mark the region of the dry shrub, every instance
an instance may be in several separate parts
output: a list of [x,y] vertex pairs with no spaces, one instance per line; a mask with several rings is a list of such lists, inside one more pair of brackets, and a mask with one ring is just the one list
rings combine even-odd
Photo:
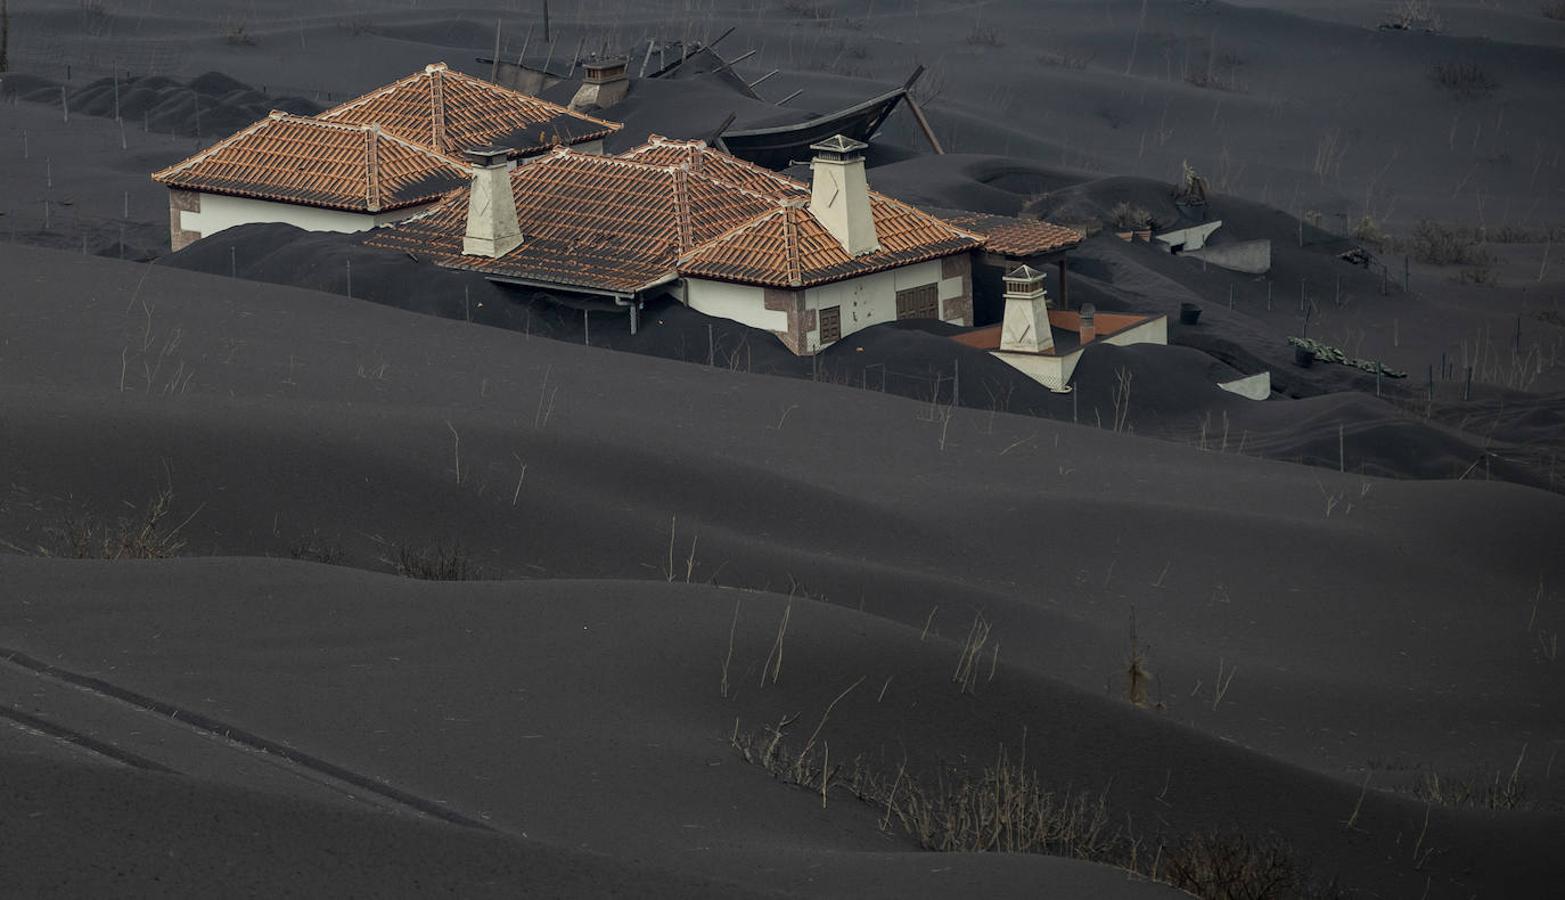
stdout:
[[477,570],[471,566],[468,552],[457,542],[437,542],[421,546],[405,543],[396,545],[396,557],[393,561],[397,574],[404,577],[426,580],[454,581],[471,580],[477,577]]
[[1443,31],[1443,21],[1439,15],[1434,12],[1431,0],[1397,0],[1388,17],[1383,23],[1383,27],[1401,30],[1421,30],[1434,33]]
[[166,523],[172,509],[174,495],[171,487],[163,487],[149,500],[138,516],[120,518],[111,523],[88,516],[84,518],[67,517],[62,532],[68,555],[78,559],[161,559],[175,557],[186,544],[178,535],[186,521],[169,528]]
[[343,562],[345,555],[343,548],[334,540],[323,537],[317,530],[305,535],[301,535],[289,544],[288,551],[289,557],[296,560],[314,562],[329,565],[339,565]]
[[1144,228],[1149,226],[1151,222],[1151,214],[1144,208],[1126,201],[1120,201],[1110,211],[1109,223],[1120,230]]
[[231,46],[254,46],[256,42],[253,36],[248,33],[247,23],[238,20],[227,23],[224,27],[224,41]]
[[1242,833],[1213,832],[1197,835],[1165,849],[1159,874],[1168,883],[1198,897],[1216,900],[1266,900],[1326,894],[1319,890],[1311,891],[1297,865],[1290,847],[1274,837],[1254,838]]
[[1351,231],[1351,236],[1357,241],[1374,245],[1378,247],[1385,244],[1388,237],[1375,219],[1366,213],[1354,225]]
[[1445,61],[1436,63],[1430,68],[1430,76],[1437,86],[1460,99],[1473,99],[1486,96],[1498,88],[1499,84],[1477,63],[1469,61]]
[[965,42],[970,45],[991,48],[999,48],[1005,46],[998,30],[992,27],[983,26],[975,23],[972,29],[966,37]]
[[785,0],[779,5],[782,11],[795,17],[821,20],[830,18],[832,14],[829,3],[824,0]]
[[1473,235],[1457,228],[1426,220],[1420,220],[1411,231],[1408,243],[1408,249],[1411,256],[1418,261],[1438,265],[1467,265],[1481,267],[1491,266],[1494,262],[1493,256],[1479,244]]
[[825,806],[831,791],[844,792],[882,812],[878,823],[883,831],[901,830],[926,850],[950,852],[1018,852],[1068,857],[1112,865],[1142,877],[1171,884],[1205,900],[1259,900],[1263,898],[1337,898],[1346,895],[1333,884],[1322,885],[1295,859],[1288,844],[1276,838],[1255,839],[1241,834],[1211,834],[1160,842],[1113,825],[1120,819],[1110,812],[1105,792],[1051,790],[1026,763],[1025,752],[1014,761],[1002,745],[993,764],[975,772],[951,765],[938,766],[935,779],[920,778],[903,762],[892,774],[870,767],[862,756],[833,764],[825,741],[816,744],[819,729],[798,753],[784,743],[784,733],[799,718],[795,714],[757,732],[741,732],[737,720],[729,743],[747,762],[763,768],[780,781],[810,790]]

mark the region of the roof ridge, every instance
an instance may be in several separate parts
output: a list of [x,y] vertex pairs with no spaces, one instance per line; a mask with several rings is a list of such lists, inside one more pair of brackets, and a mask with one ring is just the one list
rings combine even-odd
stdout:
[[756,214],[751,218],[693,246],[679,256],[680,263],[703,252],[717,244],[724,242],[741,233],[752,228],[762,225],[779,214],[786,212],[786,206],[778,205],[773,208]]
[[365,129],[366,175],[366,198],[368,210],[373,213],[380,211],[382,205],[378,153],[378,139],[380,131],[379,125],[373,125]]
[[432,129],[431,138],[433,147],[442,152],[446,151],[445,141],[446,137],[445,121],[446,113],[444,98],[444,74],[446,70],[442,63],[439,67],[431,66],[426,70],[430,76],[430,86]]
[[380,128],[378,123],[372,126],[359,126],[364,128],[377,127],[379,140],[392,142],[408,150],[426,156],[459,170],[465,174],[471,173],[469,167],[456,157],[404,138]]
[[789,283],[796,287],[802,285],[802,263],[800,251],[797,215],[805,214],[799,206],[784,206],[784,241],[787,260]]
[[693,229],[691,217],[688,179],[691,174],[687,168],[675,167],[671,173],[675,184],[675,209],[679,232],[680,253],[693,244]]
[[584,119],[618,130],[623,127],[623,123],[618,123],[590,115],[553,102],[464,73],[447,68],[442,70],[445,76],[453,78],[459,83],[492,93],[513,96],[526,102],[550,108],[560,113]]

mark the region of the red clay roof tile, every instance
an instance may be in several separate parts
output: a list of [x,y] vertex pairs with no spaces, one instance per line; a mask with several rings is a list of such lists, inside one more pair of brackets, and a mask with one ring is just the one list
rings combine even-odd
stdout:
[[455,156],[468,149],[496,146],[524,154],[562,145],[572,145],[605,137],[622,127],[618,124],[578,112],[449,69],[445,63],[435,63],[414,74],[321,113],[321,120],[358,124],[379,123],[386,131],[408,140]]
[[171,187],[351,211],[375,213],[431,202],[468,183],[468,170],[454,160],[381,131],[378,127],[335,124],[275,111],[266,118],[182,162],[153,174],[153,179]]

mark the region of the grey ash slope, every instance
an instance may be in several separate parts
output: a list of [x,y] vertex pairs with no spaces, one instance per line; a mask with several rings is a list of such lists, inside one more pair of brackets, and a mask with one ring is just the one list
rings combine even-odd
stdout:
[[[1043,420],[958,410],[949,423],[927,420],[928,405],[845,388],[708,369],[417,316],[329,295],[36,250],[3,249],[0,264],[25,274],[0,308],[4,541],[26,551],[60,546],[52,530],[69,514],[123,515],[171,476],[191,555],[285,556],[303,540],[338,544],[347,564],[384,571],[395,542],[459,541],[491,576],[618,579],[618,584],[428,585],[303,565],[199,559],[130,568],[10,560],[2,577],[40,599],[67,584],[81,600],[19,606],[4,634],[32,655],[118,678],[443,797],[451,772],[509,778],[507,807],[530,835],[528,792],[543,773],[511,771],[500,759],[534,730],[512,716],[475,744],[435,713],[446,707],[503,708],[482,672],[512,665],[519,683],[551,685],[544,725],[581,718],[571,747],[540,745],[553,833],[593,844],[590,810],[615,797],[648,823],[716,778],[769,815],[734,829],[751,843],[702,873],[730,878],[735,859],[843,860],[880,847],[873,813],[842,802],[821,815],[811,799],[737,766],[723,744],[735,715],[757,725],[785,712],[817,712],[853,679],[894,677],[885,708],[856,695],[830,739],[872,754],[922,745],[951,759],[985,760],[1022,730],[1058,749],[1048,770],[1078,784],[1115,785],[1115,801],[1151,814],[1163,785],[1188,778],[1180,823],[1235,821],[1278,828],[1310,858],[1339,862],[1349,882],[1388,892],[1497,890],[1549,875],[1553,862],[1532,848],[1560,828],[1554,814],[1432,813],[1449,854],[1430,872],[1382,860],[1415,834],[1423,804],[1370,791],[1365,834],[1342,830],[1366,774],[1388,787],[1416,771],[1508,768],[1525,742],[1523,772],[1546,807],[1560,796],[1546,766],[1562,735],[1558,664],[1539,655],[1539,636],[1565,629],[1556,547],[1565,500],[1510,484],[1391,482],[1217,454]],[[780,690],[715,696],[734,593],[665,585],[670,556],[681,577],[773,592],[744,599],[739,666],[758,666],[791,584],[798,596]],[[996,678],[965,699],[948,683],[956,645],[979,609],[993,622],[1001,649]],[[1116,700],[1132,605],[1167,712],[1146,714]],[[986,884],[1024,884],[1041,863],[980,860],[959,865]],[[374,741],[374,730],[417,707],[430,743]],[[669,785],[633,774],[649,759],[614,723],[642,721]],[[686,872],[682,835],[660,835],[642,856]],[[336,668],[344,646],[373,664],[361,682]],[[1240,672],[1219,704],[1210,689],[1219,662]],[[893,841],[890,870],[926,866]],[[423,658],[418,674],[381,665],[392,657]],[[309,709],[284,699],[322,693],[332,701]],[[917,640],[930,614],[938,643]],[[222,682],[231,702],[200,688]]]

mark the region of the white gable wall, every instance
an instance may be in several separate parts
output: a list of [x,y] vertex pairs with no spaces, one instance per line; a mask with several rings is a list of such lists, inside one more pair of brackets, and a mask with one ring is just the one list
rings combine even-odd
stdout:
[[[961,278],[942,278],[942,262],[936,259],[806,289],[806,308],[817,311],[835,306],[840,308],[841,332],[843,337],[867,327],[897,320],[896,295],[898,291],[934,284],[938,285],[942,311],[946,301],[964,296],[964,284]],[[808,335],[810,353],[821,348],[818,327]],[[961,321],[958,316],[951,321]]]
[[353,233],[404,220],[427,209],[427,205],[374,214],[352,212],[211,193],[199,192],[195,203],[185,202],[186,206],[195,205],[197,209],[173,208],[176,249],[183,245],[178,240],[180,231],[184,233],[184,243],[239,225],[254,223],[285,223],[310,231]]
[[684,300],[690,308],[707,315],[730,320],[755,328],[775,332],[785,331],[789,327],[787,312],[765,309],[765,288],[697,278],[687,278],[685,282]]

